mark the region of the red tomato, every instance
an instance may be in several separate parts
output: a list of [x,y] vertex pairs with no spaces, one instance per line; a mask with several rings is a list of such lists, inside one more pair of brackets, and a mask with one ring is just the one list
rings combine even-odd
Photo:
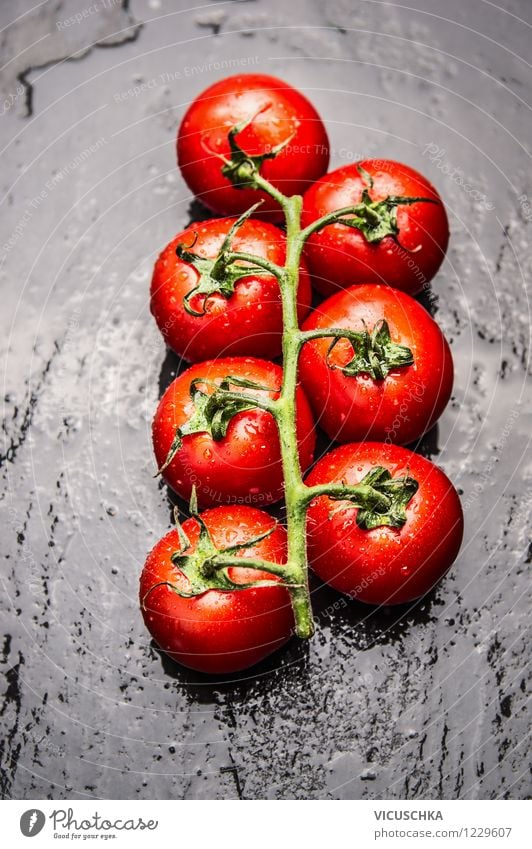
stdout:
[[[160,648],[184,666],[208,673],[230,673],[254,665],[284,644],[293,631],[293,618],[288,592],[281,586],[250,588],[229,592],[214,590],[189,598],[183,598],[167,586],[154,586],[166,581],[187,592],[190,582],[171,560],[172,554],[180,549],[178,532],[174,529],[159,541],[148,556],[140,580],[140,602],[146,626]],[[275,520],[263,511],[245,506],[214,508],[201,515],[217,548],[224,549],[257,537],[274,526]],[[237,552],[240,557],[257,557],[277,563],[286,563],[286,532],[280,524],[268,537]],[[229,567],[231,581],[241,584],[262,580],[279,580],[271,574],[253,569]],[[182,524],[191,546],[186,553],[194,552],[199,538],[199,524],[193,517]]]
[[260,173],[286,195],[301,194],[327,170],[329,159],[329,141],[321,119],[311,103],[293,87],[274,77],[256,74],[242,74],[216,82],[195,99],[185,114],[177,135],[178,162],[185,180],[192,192],[213,212],[223,215],[238,215],[260,199],[264,201],[260,212],[276,220],[283,218],[278,204],[264,193],[248,188],[237,189],[221,172],[222,162],[215,154],[230,155],[228,132],[235,126],[251,118],[252,122],[235,139],[247,154],[256,155],[267,153],[280,144],[289,140],[287,146],[275,158],[264,161]]
[[365,326],[370,333],[385,319],[389,328],[391,340],[410,349],[414,358],[414,364],[394,368],[382,379],[374,379],[367,371],[349,376],[340,371],[355,357],[352,343],[343,338],[329,354],[331,338],[323,338],[307,343],[303,348],[300,361],[301,380],[319,423],[331,439],[341,442],[360,441],[368,439],[407,443],[417,439],[436,422],[450,398],[453,381],[453,364],[449,346],[439,327],[423,307],[406,294],[385,286],[359,285],[331,297],[312,313],[303,326],[304,330],[335,328],[363,331]]
[[[381,466],[389,470],[393,477],[411,476],[417,480],[419,488],[406,508],[407,522],[400,528],[381,526],[367,531],[357,526],[356,519],[358,509],[323,495],[314,499],[309,506],[307,524],[309,558],[313,569],[326,583],[356,599],[371,604],[385,605],[406,603],[424,595],[442,578],[457,556],[463,535],[463,516],[459,498],[452,484],[440,469],[419,455],[395,445],[368,442],[340,446],[319,461],[306,480],[308,486],[332,482],[343,482],[349,485],[357,485],[374,466]],[[347,505],[347,510],[338,510],[340,503]]]
[[[277,426],[272,415],[264,410],[255,409],[237,413],[231,420],[225,437],[216,442],[207,432],[192,433],[183,437],[181,448],[163,473],[165,480],[183,499],[188,499],[195,484],[199,505],[234,504],[268,505],[283,497],[283,478]],[[193,379],[204,378],[217,386],[227,376],[250,380],[263,386],[271,387],[269,393],[234,387],[235,392],[245,392],[258,398],[276,398],[282,382],[282,368],[268,361],[249,358],[224,358],[194,365],[174,380],[161,398],[153,423],[153,441],[158,467],[162,466],[169,453],[177,428],[190,420],[195,408],[190,396],[190,387]],[[303,390],[297,389],[297,430],[302,468],[307,468],[312,461],[315,444],[313,417]],[[213,387],[201,383],[201,387],[207,394],[212,394]]]
[[[278,281],[272,274],[251,273],[235,282],[234,293],[227,298],[218,292],[209,295],[195,294],[190,299],[190,307],[200,315],[191,315],[185,308],[184,299],[198,284],[200,274],[192,265],[177,257],[176,248],[179,243],[189,247],[196,254],[211,259],[216,258],[229,231],[236,219],[227,218],[211,220],[191,225],[172,240],[160,255],[155,265],[151,286],[151,310],[167,344],[181,356],[190,361],[195,362],[220,356],[252,356],[273,358],[281,354],[282,310]],[[271,224],[249,218],[239,227],[232,240],[233,251],[252,254],[282,266],[285,261],[285,238],[283,233]],[[299,317],[302,321],[310,309],[311,293],[309,276],[304,262],[301,268],[299,294]]]
[[[390,160],[378,159],[349,164],[324,176],[305,193],[302,220],[304,226],[333,211],[360,203],[364,189],[368,188],[371,200],[379,201],[391,196],[425,197],[438,201],[434,203],[421,202],[397,206],[397,223],[399,230],[396,240],[389,235],[371,244],[361,231],[336,223],[312,235],[307,244],[306,253],[311,273],[320,292],[328,296],[341,288],[361,283],[385,283],[413,295],[422,290],[435,275],[443,260],[448,244],[449,232],[446,211],[436,190],[421,174],[406,165]],[[373,187],[369,189],[358,168],[363,168],[373,180]]]

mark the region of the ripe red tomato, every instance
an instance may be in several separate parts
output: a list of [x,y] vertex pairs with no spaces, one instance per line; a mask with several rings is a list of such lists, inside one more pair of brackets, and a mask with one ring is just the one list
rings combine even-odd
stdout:
[[[196,487],[199,505],[203,506],[244,503],[254,505],[269,505],[283,496],[283,478],[277,426],[271,413],[258,409],[238,412],[230,421],[225,437],[216,442],[208,432],[191,433],[183,437],[182,446],[163,473],[165,480],[184,499],[190,498],[192,487]],[[175,379],[163,395],[155,415],[152,432],[155,453],[159,469],[163,465],[170,451],[177,428],[190,421],[196,409],[190,395],[191,384],[198,379],[210,381],[211,386],[200,382],[199,387],[204,393],[212,394],[214,385],[218,386],[228,376],[250,381],[271,388],[269,393],[235,386],[230,388],[236,392],[245,392],[258,398],[276,398],[282,382],[282,370],[280,366],[263,360],[248,358],[223,358],[194,365]],[[312,461],[315,444],[314,422],[310,407],[302,389],[297,390],[297,429],[301,467],[306,469]]]
[[[272,274],[252,272],[236,281],[233,294],[227,297],[217,291],[209,295],[195,294],[190,298],[190,307],[198,316],[187,311],[184,299],[198,284],[201,275],[192,265],[176,255],[176,245],[183,245],[202,257],[215,260],[236,218],[210,220],[191,225],[172,240],[163,251],[156,262],[151,284],[151,311],[168,345],[181,356],[190,361],[195,362],[220,356],[252,356],[273,358],[281,354],[282,310],[278,281]],[[284,234],[271,224],[248,218],[238,229],[231,240],[232,250],[258,256],[279,265],[284,265],[286,248]],[[310,309],[311,297],[310,280],[306,266],[301,264],[298,311],[301,322]]]
[[[407,522],[400,528],[382,526],[367,530],[360,528],[355,520],[359,509],[323,496],[314,499],[309,506],[307,525],[309,558],[313,569],[326,583],[356,599],[371,604],[385,605],[406,603],[424,595],[442,578],[457,556],[463,535],[463,516],[459,498],[452,484],[440,469],[419,455],[395,445],[369,442],[340,446],[319,461],[306,480],[308,486],[332,482],[344,482],[349,485],[357,485],[374,466],[383,466],[396,478],[408,474],[418,481],[419,487],[406,508]],[[338,509],[340,503],[347,505],[347,510]]]
[[216,82],[195,99],[185,114],[177,135],[178,163],[188,187],[210,210],[221,215],[235,215],[244,211],[261,198],[264,202],[260,211],[276,221],[282,218],[278,204],[264,193],[248,188],[237,189],[221,172],[222,161],[215,154],[230,155],[228,132],[237,125],[253,117],[251,123],[235,138],[242,150],[254,156],[270,152],[278,145],[289,140],[287,145],[275,158],[265,160],[261,167],[261,174],[286,195],[301,194],[327,170],[329,159],[329,141],[321,119],[311,103],[293,87],[274,77],[256,74],[242,74]]
[[[294,625],[288,591],[282,586],[265,586],[228,592],[212,589],[191,598],[184,598],[167,586],[155,586],[165,581],[187,592],[190,588],[190,582],[171,560],[172,554],[180,549],[178,532],[174,529],[159,541],[148,556],[140,580],[140,601],[145,624],[159,647],[184,666],[208,673],[230,673],[252,666],[282,646],[290,637]],[[201,515],[216,548],[223,549],[251,540],[275,526],[275,520],[262,510],[244,506],[214,508]],[[237,552],[240,557],[257,557],[277,563],[286,563],[286,531],[278,524],[268,537]],[[263,580],[280,580],[271,574],[254,569],[229,567],[229,578],[239,584]],[[200,531],[199,523],[194,517],[184,522],[182,527],[191,544],[185,553],[190,553],[196,549]]]
[[[382,201],[388,196],[424,197],[434,199],[436,203],[418,202],[413,205],[397,205],[398,240],[389,235],[371,244],[361,231],[338,223],[330,225],[312,235],[307,243],[306,254],[312,276],[319,291],[328,296],[341,288],[361,283],[385,283],[413,295],[422,290],[435,275],[443,260],[448,245],[449,231],[446,211],[436,190],[421,174],[406,165],[390,160],[377,159],[350,164],[323,176],[305,193],[302,220],[304,226],[333,211],[357,204],[362,200],[364,188],[368,190],[371,201]],[[373,181],[373,187],[369,186],[359,168],[366,172]]]
[[[338,293],[321,304],[309,317],[303,326],[304,330],[339,328],[363,332],[366,326],[369,335],[386,320],[392,342],[407,347],[412,352],[414,364],[391,368],[384,378],[376,379],[365,370],[353,375],[346,375],[340,370],[352,361],[355,353],[352,343],[343,338],[329,353],[331,338],[321,338],[305,344],[300,358],[300,374],[303,386],[319,423],[331,439],[341,442],[360,441],[368,439],[407,443],[417,439],[436,422],[450,398],[453,381],[453,364],[449,346],[441,330],[425,309],[408,295],[383,285],[360,285]],[[361,353],[362,347],[357,347],[357,355]],[[363,363],[354,370],[365,368]]]

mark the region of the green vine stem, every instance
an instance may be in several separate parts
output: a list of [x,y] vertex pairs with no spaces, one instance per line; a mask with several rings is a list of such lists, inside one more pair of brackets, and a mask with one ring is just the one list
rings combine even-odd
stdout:
[[296,430],[296,396],[298,363],[301,346],[301,335],[297,314],[297,295],[299,279],[299,268],[303,246],[300,223],[302,199],[299,195],[288,198],[279,199],[285,215],[287,245],[284,275],[279,282],[281,292],[283,316],[283,378],[280,397],[277,402],[277,424],[279,433],[284,482],[288,548],[288,561],[295,573],[293,583],[287,581],[294,612],[297,635],[302,638],[310,638],[315,630],[310,599],[306,545],[306,510],[305,487],[300,466]]
[[[228,567],[253,568],[268,572],[281,579],[289,592],[295,620],[295,632],[299,638],[308,639],[315,633],[309,587],[306,536],[306,512],[311,499],[325,495],[337,501],[348,501],[350,506],[359,508],[360,526],[368,529],[382,525],[401,526],[406,519],[405,508],[417,488],[417,482],[408,476],[394,480],[385,469],[376,466],[356,487],[341,483],[310,487],[305,485],[299,459],[296,425],[296,397],[299,355],[302,347],[308,341],[321,337],[349,338],[349,331],[337,328],[303,332],[300,328],[297,313],[297,298],[300,262],[305,243],[311,234],[334,222],[358,228],[369,238],[367,231],[379,214],[387,214],[388,234],[394,231],[394,212],[398,203],[410,203],[426,199],[416,198],[392,198],[374,204],[366,194],[362,203],[327,215],[302,230],[301,224],[302,196],[286,197],[259,173],[263,157],[251,157],[239,148],[235,138],[246,122],[229,132],[232,160],[224,159],[223,172],[237,188],[245,186],[265,192],[277,202],[283,211],[286,227],[286,259],[283,267],[246,253],[232,251],[229,244],[225,245],[223,258],[226,265],[243,262],[260,267],[278,278],[281,296],[283,320],[282,352],[283,356],[283,381],[278,398],[263,403],[258,399],[229,391],[228,387],[218,390],[216,403],[241,405],[243,400],[268,411],[275,419],[278,431],[284,480],[287,536],[287,560],[285,564],[277,564],[258,558],[209,549],[204,563],[196,557],[195,573],[198,593],[212,586],[213,574],[226,575]],[[349,214],[358,216],[359,224],[344,217]],[[205,429],[205,425],[199,421],[197,428]],[[228,589],[221,580],[219,589]],[[238,591],[239,587],[234,584],[230,591]]]

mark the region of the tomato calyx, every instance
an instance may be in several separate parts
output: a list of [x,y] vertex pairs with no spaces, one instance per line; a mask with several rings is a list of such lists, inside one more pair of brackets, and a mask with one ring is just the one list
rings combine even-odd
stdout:
[[268,537],[276,530],[277,524],[275,520],[271,528],[243,542],[220,549],[216,546],[208,529],[201,516],[196,514],[193,517],[200,527],[199,536],[194,550],[190,550],[193,546],[180,524],[177,508],[174,512],[175,525],[179,536],[180,547],[171,555],[171,561],[187,579],[189,585],[187,589],[169,581],[158,582],[151,587],[143,598],[143,608],[149,594],[157,587],[165,586],[183,598],[190,598],[201,595],[210,590],[230,592],[259,587],[279,586],[279,580],[261,580],[238,583],[232,580],[229,574],[229,568],[248,568],[252,565],[265,571],[275,569],[276,574],[279,566],[264,560],[253,560],[237,557],[239,552],[253,547]]
[[[397,211],[399,205],[412,205],[416,203],[441,203],[433,198],[388,195],[385,199],[377,201],[371,200],[370,191],[373,187],[373,177],[361,166],[356,167],[365,185],[360,202],[354,206],[342,208],[324,216],[308,226],[304,232],[305,238],[331,224],[340,224],[360,231],[369,243],[378,243],[388,235],[398,242],[399,228],[397,222]],[[413,254],[416,250],[408,252]]]
[[[339,370],[345,375],[351,377],[366,373],[376,380],[384,380],[391,370],[412,365],[415,361],[412,352],[408,347],[392,341],[388,323],[383,319],[376,323],[371,334],[365,326],[363,331],[338,331],[328,350],[327,361],[329,368]],[[335,365],[330,359],[331,353],[342,338],[348,339],[354,350],[354,356],[346,365],[342,366]]]
[[266,152],[258,155],[252,155],[243,150],[237,142],[236,137],[255,120],[258,115],[270,108],[270,104],[266,104],[250,117],[242,121],[231,129],[228,134],[228,140],[231,154],[229,159],[221,154],[216,154],[224,163],[221,172],[237,189],[252,188],[264,188],[258,184],[258,178],[262,164],[267,160],[276,158],[281,151],[287,146],[294,137],[295,132],[291,134],[283,141]]
[[[239,413],[261,408],[271,413],[273,405],[270,399],[261,398],[238,391],[232,391],[231,387],[237,387],[241,389],[249,389],[260,392],[280,392],[278,388],[268,387],[251,380],[227,374],[218,384],[201,377],[196,378],[191,382],[189,393],[194,406],[194,413],[184,424],[177,427],[174,438],[164,462],[157,472],[156,476],[162,473],[170,464],[182,445],[183,437],[198,433],[206,433],[216,442],[225,438],[231,420]],[[207,387],[213,390],[210,394],[199,387]]]
[[407,520],[406,508],[420,486],[408,473],[401,477],[393,478],[389,470],[381,466],[374,466],[357,486],[350,486],[346,484],[322,486],[317,488],[330,498],[343,503],[333,510],[333,514],[358,507],[356,522],[360,529],[369,530],[383,526],[401,528]]
[[[188,313],[193,316],[202,316],[206,314],[207,303],[210,296],[216,293],[221,294],[227,301],[234,293],[236,283],[243,278],[253,275],[270,273],[267,268],[257,265],[252,257],[246,261],[246,265],[242,265],[242,256],[231,250],[232,239],[243,224],[255,211],[261,205],[262,201],[253,206],[245,212],[233,223],[222,244],[217,256],[213,259],[204,257],[192,251],[197,238],[197,233],[191,246],[187,246],[181,243],[176,246],[176,253],[179,259],[192,266],[198,273],[198,282],[183,298],[183,306]],[[196,296],[202,296],[201,309],[196,311],[190,302]]]

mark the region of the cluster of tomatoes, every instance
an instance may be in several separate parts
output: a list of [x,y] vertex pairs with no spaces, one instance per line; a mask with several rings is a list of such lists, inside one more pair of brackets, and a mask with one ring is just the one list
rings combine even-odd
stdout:
[[[439,269],[448,244],[448,223],[444,207],[433,185],[413,169],[391,160],[365,160],[328,173],[329,141],[320,117],[304,96],[282,81],[261,75],[241,75],[214,84],[191,104],[178,131],[177,150],[181,173],[194,194],[216,217],[189,226],[169,243],[156,262],[151,285],[151,310],[168,346],[192,365],[175,379],[161,398],[153,423],[153,443],[158,466],[168,485],[183,499],[194,498],[194,515],[165,536],[149,554],[141,577],[140,596],[145,622],[159,647],[186,666],[209,672],[230,672],[250,666],[281,646],[294,631],[289,595],[280,578],[258,569],[227,568],[227,588],[196,593],[179,565],[183,557],[205,559],[210,550],[282,564],[286,562],[286,529],[265,509],[283,498],[281,451],[276,422],[265,407],[238,405],[238,392],[264,400],[279,397],[283,371],[275,361],[282,351],[283,313],[277,277],[251,262],[226,263],[227,251],[283,266],[286,256],[286,235],[278,226],[283,217],[278,202],[267,193],[248,186],[235,187],[220,164],[231,156],[230,131],[239,125],[238,145],[260,163],[260,173],[285,196],[303,195],[302,228],[340,209],[360,204],[360,215],[337,218],[308,237],[300,267],[297,311],[302,330],[317,332],[301,349],[295,414],[299,459],[303,472],[313,465],[317,424],[337,446],[320,458],[306,478],[307,485],[335,483],[359,485],[375,467],[415,480],[418,488],[405,504],[404,520],[364,528],[357,520],[358,507],[321,495],[310,503],[307,515],[307,548],[310,565],[320,578],[350,597],[372,604],[402,604],[426,594],[454,561],[462,541],[463,519],[457,492],[440,469],[400,444],[411,443],[433,426],[451,398],[453,367],[449,345],[435,321],[412,296],[424,288]],[[228,384],[236,398],[232,416],[202,430],[202,413],[215,389]],[[261,200],[253,217],[242,213]]]

